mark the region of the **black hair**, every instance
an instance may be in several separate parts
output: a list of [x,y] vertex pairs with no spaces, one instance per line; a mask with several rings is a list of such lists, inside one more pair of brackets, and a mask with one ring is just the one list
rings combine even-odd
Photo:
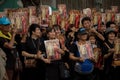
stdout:
[[91,21],[90,17],[85,17],[81,20],[82,26],[85,21],[90,21],[91,23]]
[[105,34],[106,41],[107,39],[108,41],[108,36],[110,33],[114,33],[115,35],[116,36],[117,36],[117,32],[113,31],[111,31]]
[[68,36],[71,31],[72,33],[72,30],[67,30],[65,34],[66,38]]
[[106,23],[106,28],[109,28],[111,24],[115,24],[116,26],[115,22],[109,21]]
[[36,28],[40,28],[40,25],[36,24],[31,24],[28,30],[30,35],[30,37],[31,37],[33,30],[34,32]]
[[53,28],[49,27],[47,28],[46,29],[46,30],[47,35],[50,31],[51,33],[53,29],[54,30]]

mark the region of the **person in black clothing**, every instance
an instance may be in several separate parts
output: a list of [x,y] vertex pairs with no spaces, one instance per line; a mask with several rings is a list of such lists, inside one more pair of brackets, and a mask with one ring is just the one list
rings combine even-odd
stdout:
[[[64,80],[64,79],[62,79],[61,74],[60,72],[61,70],[60,70],[60,65],[65,63],[62,61],[62,58],[60,58],[56,60],[53,60],[50,58],[50,60],[51,62],[50,63],[46,65],[46,78],[47,78],[47,80]],[[60,42],[60,38],[59,38],[60,36],[56,35],[56,31],[55,31],[55,28],[51,28],[50,27],[45,30],[47,31],[48,40],[54,40],[56,39],[59,40],[60,43],[62,42]],[[60,46],[60,47],[54,47],[54,46],[50,46],[56,48],[57,51],[58,51],[58,52],[61,56],[64,55],[65,52],[64,51],[62,48],[63,45]],[[60,31],[57,30],[58,32]],[[46,41],[46,40],[45,40]],[[53,54],[54,54],[54,53]],[[47,55],[48,56],[48,55]],[[66,80],[66,79],[65,80]]]
[[0,34],[0,46],[6,54],[7,58],[6,65],[6,69],[9,80],[13,80],[13,77],[16,77],[14,75],[15,69],[16,55],[17,54],[13,52],[16,51],[16,47],[17,43],[16,44],[15,38],[17,31],[17,29],[15,28],[11,30],[10,24],[11,24],[8,18],[3,16],[3,17],[0,18],[0,25],[1,29]]
[[114,41],[116,36],[116,32],[111,28],[108,28],[106,31],[106,41],[105,41],[103,46],[102,49],[103,56],[104,62],[104,73],[105,75],[104,76],[105,80],[113,80],[112,77],[112,66],[113,54],[115,50],[114,49]]
[[[70,49],[70,54],[71,52],[70,57],[70,59],[74,61],[74,63],[75,63],[73,67],[74,73],[74,79],[72,80],[93,80],[92,72],[94,67],[92,66],[94,66],[92,60],[93,62],[93,58],[94,59],[92,55],[93,55],[92,51],[90,52],[91,56],[89,56],[89,51],[87,49],[89,48],[89,50],[92,50],[92,46],[91,45],[87,40],[88,35],[86,29],[84,28],[80,28],[77,33],[77,36],[78,40],[71,45],[69,49]],[[86,45],[89,46],[89,47],[86,47]],[[76,66],[79,65],[79,67]]]
[[29,28],[29,32],[30,36],[26,38],[26,40],[24,44],[22,46],[22,54],[24,57],[24,62],[29,59],[30,61],[30,59],[35,61],[36,65],[35,63],[35,66],[31,67],[28,66],[27,68],[26,64],[25,62],[24,75],[24,80],[38,80],[42,79],[40,80],[45,80],[45,63],[46,63],[50,62],[46,59],[45,59],[43,55],[45,50],[43,42],[41,38],[40,38],[42,34],[41,35],[40,26],[37,24],[31,24],[31,26]]

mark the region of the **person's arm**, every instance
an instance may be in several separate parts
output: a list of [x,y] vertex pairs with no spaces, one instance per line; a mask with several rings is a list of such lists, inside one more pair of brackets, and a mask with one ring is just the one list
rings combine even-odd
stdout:
[[42,54],[41,55],[41,51],[38,51],[37,54],[32,54],[25,51],[22,51],[22,56],[31,58],[40,59],[46,63],[50,63],[50,59],[48,59],[44,58]]
[[104,35],[102,35],[98,32],[96,30],[95,34],[103,41],[106,39],[102,36]]
[[108,54],[106,54],[104,55],[104,59],[106,59],[113,54],[115,50],[113,49],[109,49]]
[[69,58],[74,61],[78,61],[83,62],[84,60],[84,59],[79,57],[75,57],[74,54],[70,53],[70,54]]
[[26,57],[35,58],[38,56],[36,54],[32,54],[25,51],[22,51],[22,56]]
[[76,57],[75,54],[77,50],[77,46],[74,44],[73,43],[70,47],[69,52],[70,50],[70,53],[69,58],[74,61],[78,61],[83,62],[84,60],[84,59],[80,57]]
[[18,29],[13,29],[10,42],[6,42],[4,43],[4,47],[11,48],[13,48],[13,46],[15,42],[15,38],[17,30]]
[[96,34],[98,38],[99,38],[103,41],[105,41],[105,40],[104,36],[95,30],[95,28],[91,28],[90,32],[92,32]]
[[38,51],[36,56],[34,57],[41,60],[45,62],[46,63],[50,63],[51,62],[50,59],[45,58],[43,55],[41,51]]
[[42,54],[41,53],[41,52],[36,53],[38,54],[31,54],[25,51],[22,51],[22,55],[25,57],[33,58],[38,59],[40,59],[46,63],[50,63],[51,62],[50,59],[48,59],[44,58]]

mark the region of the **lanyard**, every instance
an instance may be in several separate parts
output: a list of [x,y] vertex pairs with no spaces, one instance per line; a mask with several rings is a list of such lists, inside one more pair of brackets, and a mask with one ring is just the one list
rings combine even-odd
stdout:
[[35,43],[31,37],[31,40],[34,47],[37,51],[39,51],[39,47],[40,41],[38,38],[37,46]]

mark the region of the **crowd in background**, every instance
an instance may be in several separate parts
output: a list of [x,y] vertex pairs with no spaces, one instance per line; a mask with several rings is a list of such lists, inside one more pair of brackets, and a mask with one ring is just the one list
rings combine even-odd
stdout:
[[[85,17],[81,20],[82,26],[81,28],[76,28],[74,24],[70,24],[67,31],[62,30],[60,26],[61,25],[55,25],[44,27],[34,23],[29,26],[28,33],[26,34],[17,34],[17,29],[15,28],[11,28],[9,19],[5,17],[1,17],[0,20],[0,49],[4,51],[4,55],[0,53],[0,60],[1,58],[0,63],[0,80],[119,80],[120,78],[119,74],[120,72],[120,67],[112,64],[114,59],[113,58],[114,53],[115,51],[114,46],[115,48],[115,40],[119,38],[119,25],[118,25],[114,22],[110,21],[106,23],[102,22],[101,23],[99,28],[98,30],[97,25],[92,25],[91,19],[89,17]],[[47,57],[44,41],[49,40],[55,40],[53,39],[58,39],[60,44],[60,48],[56,48],[61,55],[61,59],[52,61],[52,60]],[[67,74],[60,74],[62,70],[65,66],[67,69]],[[98,55],[98,59],[96,59],[96,55]],[[98,51],[96,54],[93,52]],[[63,65],[64,65],[64,67],[62,66],[61,70],[61,65]]]

